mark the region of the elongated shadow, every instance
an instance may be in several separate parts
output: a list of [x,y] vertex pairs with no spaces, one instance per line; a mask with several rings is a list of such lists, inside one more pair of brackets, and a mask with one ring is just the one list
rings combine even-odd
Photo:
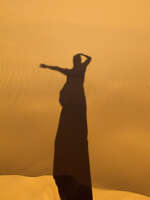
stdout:
[[[67,69],[56,67],[48,66],[46,67],[60,72],[66,75],[67,79],[65,84],[60,92],[60,96],[59,101],[62,107],[56,136],[55,141],[54,161],[53,172],[53,176],[57,185],[59,193],[61,200],[92,200],[92,189],[90,171],[88,147],[87,134],[88,136],[87,121],[87,112],[86,99],[84,89],[84,79],[87,66],[91,60],[89,56],[82,54],[78,54],[74,56],[73,61],[74,65],[72,69]],[[86,56],[86,61],[83,63],[81,63],[81,55]]]

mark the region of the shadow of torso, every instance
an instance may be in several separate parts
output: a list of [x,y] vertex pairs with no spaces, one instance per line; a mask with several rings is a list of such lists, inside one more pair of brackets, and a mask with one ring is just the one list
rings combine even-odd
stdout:
[[83,86],[85,73],[83,70],[78,70],[70,69],[72,70],[67,70],[67,80],[64,86],[60,92],[60,100],[59,98],[60,103],[63,107],[70,106],[72,108],[76,107],[77,108],[82,106],[86,106],[84,90]]

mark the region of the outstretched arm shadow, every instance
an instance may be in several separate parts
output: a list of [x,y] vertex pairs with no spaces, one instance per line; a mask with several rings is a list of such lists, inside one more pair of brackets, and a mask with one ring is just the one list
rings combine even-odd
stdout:
[[68,69],[67,68],[63,68],[56,66],[50,66],[43,64],[41,64],[40,67],[42,68],[46,68],[52,70],[57,71],[65,75],[67,75],[68,71]]

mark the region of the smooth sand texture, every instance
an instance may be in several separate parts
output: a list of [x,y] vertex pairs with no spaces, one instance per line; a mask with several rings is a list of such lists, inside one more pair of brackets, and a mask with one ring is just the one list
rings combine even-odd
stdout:
[[52,173],[54,146],[54,140],[56,133],[60,111],[60,106],[58,102],[59,92],[65,81],[64,77],[54,72],[40,69],[38,64],[42,63],[72,68],[72,57],[75,53],[82,52],[92,56],[93,60],[87,70],[85,82],[85,87],[87,102],[89,137],[89,146],[92,181],[94,187],[111,189],[116,190],[118,189],[148,195],[150,196],[150,147],[149,143],[150,139],[150,128],[149,124],[150,114],[150,58],[149,54],[150,50],[150,11],[150,0],[128,0],[124,1],[120,0],[75,0],[54,0],[56,1],[44,0],[41,1],[33,0],[22,1],[18,0],[1,0],[0,7],[0,116],[0,174],[27,174],[31,176],[42,174]]
[[[57,190],[56,186],[52,177],[48,176],[44,176],[40,177],[32,178],[20,176],[1,176],[0,179],[0,199],[7,200],[20,200],[18,199],[27,200],[60,200]],[[147,196],[140,195],[133,193],[121,191],[116,191],[106,190],[95,188],[93,188],[93,200],[100,200],[98,199],[107,200],[149,200],[150,198],[146,197]]]

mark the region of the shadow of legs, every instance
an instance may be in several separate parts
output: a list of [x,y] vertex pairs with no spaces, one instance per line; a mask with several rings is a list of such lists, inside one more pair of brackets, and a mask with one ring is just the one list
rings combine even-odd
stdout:
[[55,181],[58,188],[58,190],[61,200],[92,200],[92,190],[90,186],[89,187],[85,185],[80,185],[73,176],[66,175],[63,175],[59,176],[54,176]]

